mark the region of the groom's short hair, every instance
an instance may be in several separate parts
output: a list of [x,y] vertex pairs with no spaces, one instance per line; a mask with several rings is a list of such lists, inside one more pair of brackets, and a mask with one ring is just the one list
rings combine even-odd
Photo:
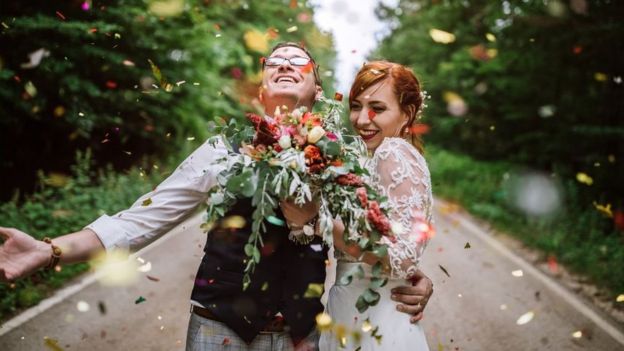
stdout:
[[[318,69],[318,65],[309,51],[302,45],[295,42],[280,42],[273,47],[270,52],[269,56],[275,51],[280,48],[287,47],[293,47],[301,50],[306,53],[306,55],[310,58],[313,65],[313,71],[315,79],[315,83],[320,86],[322,85],[322,81],[320,77]],[[264,69],[264,62],[263,67]]]

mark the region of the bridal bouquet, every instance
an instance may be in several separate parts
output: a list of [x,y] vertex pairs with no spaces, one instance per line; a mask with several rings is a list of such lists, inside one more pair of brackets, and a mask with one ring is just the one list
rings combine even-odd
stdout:
[[[345,238],[348,242],[357,243],[362,250],[372,252],[379,256],[386,256],[387,246],[381,243],[381,236],[392,237],[391,226],[385,211],[380,205],[383,200],[363,179],[369,173],[359,164],[367,155],[366,145],[357,137],[349,136],[341,121],[342,103],[324,98],[320,101],[322,112],[314,113],[301,108],[290,111],[278,108],[272,118],[248,113],[247,118],[253,126],[242,126],[233,120],[218,128],[219,136],[214,137],[213,143],[219,138],[226,144],[228,155],[220,161],[226,163],[226,168],[217,176],[219,185],[210,191],[206,222],[212,222],[223,216],[238,199],[251,198],[254,206],[252,232],[244,249],[247,256],[243,285],[244,290],[250,284],[250,276],[261,257],[259,246],[263,246],[262,233],[266,230],[265,221],[279,225],[286,225],[274,214],[281,200],[291,200],[300,205],[310,201],[319,202],[318,228],[326,244],[332,245],[333,219],[341,219],[345,227]],[[373,290],[384,285],[386,281],[381,275],[381,263],[372,269],[374,273],[370,288],[361,297],[357,307],[362,310],[377,303],[380,295]],[[305,227],[303,231],[291,232],[290,239],[301,244],[308,244],[315,235],[313,228]]]

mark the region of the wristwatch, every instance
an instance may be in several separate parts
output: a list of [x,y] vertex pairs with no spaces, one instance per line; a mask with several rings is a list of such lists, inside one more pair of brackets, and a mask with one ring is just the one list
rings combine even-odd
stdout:
[[301,227],[294,227],[289,225],[291,229],[289,236],[290,240],[298,244],[309,244],[314,238],[316,224],[318,220],[318,215],[314,217]]

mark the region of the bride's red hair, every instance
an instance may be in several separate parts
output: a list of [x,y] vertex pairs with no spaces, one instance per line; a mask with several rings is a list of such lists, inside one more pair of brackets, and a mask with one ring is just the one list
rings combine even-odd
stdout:
[[385,61],[372,61],[364,65],[357,74],[349,94],[349,106],[351,105],[351,101],[359,96],[363,91],[376,84],[389,78],[394,92],[401,110],[409,117],[407,123],[402,131],[405,135],[409,135],[410,142],[423,154],[423,142],[419,135],[411,132],[413,126],[417,121],[418,115],[422,108],[423,98],[419,81],[410,69],[402,65],[396,63]]

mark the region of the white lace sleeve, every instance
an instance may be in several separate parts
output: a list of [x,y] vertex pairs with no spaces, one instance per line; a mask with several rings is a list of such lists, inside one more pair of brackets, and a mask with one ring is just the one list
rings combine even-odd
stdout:
[[387,207],[389,211],[390,220],[395,223],[399,223],[403,231],[396,234],[394,242],[384,237],[384,241],[389,247],[388,254],[393,278],[407,278],[411,276],[417,271],[420,258],[427,243],[426,238],[422,238],[419,231],[413,229],[418,222],[422,223],[422,219],[429,223],[431,222],[432,195],[431,190],[430,174],[424,158],[417,149],[403,139],[397,138],[386,138],[382,144],[376,150],[372,160],[371,181],[381,194],[388,198]]

